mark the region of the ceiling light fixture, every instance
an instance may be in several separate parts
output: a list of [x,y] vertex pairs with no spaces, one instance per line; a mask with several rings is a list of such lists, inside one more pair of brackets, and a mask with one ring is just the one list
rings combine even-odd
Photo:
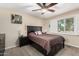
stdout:
[[48,10],[46,9],[42,9],[42,12],[46,12]]

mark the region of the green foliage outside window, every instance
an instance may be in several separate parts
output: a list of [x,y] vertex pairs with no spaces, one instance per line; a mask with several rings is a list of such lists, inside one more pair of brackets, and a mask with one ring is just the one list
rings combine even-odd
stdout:
[[61,31],[74,31],[74,18],[69,18],[65,19],[62,19],[58,21],[58,29],[59,33]]
[[67,20],[66,18],[66,23],[65,27],[66,29],[64,30],[69,31],[74,31],[74,22],[73,18],[68,18]]
[[63,20],[59,20],[58,23],[58,31],[61,32],[59,31],[64,31],[64,20],[62,19]]

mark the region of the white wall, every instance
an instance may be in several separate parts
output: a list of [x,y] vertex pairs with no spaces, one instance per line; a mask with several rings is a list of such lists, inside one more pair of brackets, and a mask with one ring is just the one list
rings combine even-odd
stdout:
[[[16,43],[18,38],[18,32],[20,31],[21,32],[21,34],[28,35],[26,34],[27,33],[27,29],[25,29],[25,26],[27,26],[27,25],[32,25],[33,26],[34,25],[34,26],[43,26],[43,20],[28,15],[30,15],[24,14],[17,11],[14,11],[14,10],[0,9],[0,33],[5,33],[6,34],[6,39],[5,39],[5,46],[7,50],[7,48],[15,47],[16,46]],[[17,14],[22,16],[22,21],[24,22],[22,24],[13,24],[11,23],[11,14]],[[26,32],[26,33],[25,32]]]
[[[73,10],[75,11],[71,11],[57,16],[51,19],[50,18],[47,24],[48,24],[47,27],[50,23],[51,27],[49,28],[48,29],[48,33],[52,34],[54,34],[52,33],[61,35],[66,39],[65,44],[71,45],[77,47],[79,47],[79,10]],[[57,29],[57,21],[61,19],[67,18],[71,18],[69,17],[74,17],[74,21],[75,19],[74,24],[74,29],[75,27],[74,32],[58,32]]]

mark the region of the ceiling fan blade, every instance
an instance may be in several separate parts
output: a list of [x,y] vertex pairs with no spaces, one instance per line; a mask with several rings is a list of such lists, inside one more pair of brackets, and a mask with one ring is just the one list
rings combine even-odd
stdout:
[[46,6],[45,7],[46,3],[43,3],[44,9]]
[[42,8],[44,7],[40,4],[42,3],[35,3]]
[[47,8],[51,7],[57,4],[58,3],[52,3],[48,5]]
[[48,11],[53,12],[55,12],[55,10],[48,9]]
[[34,9],[36,10],[31,10],[33,11],[37,11],[42,9]]

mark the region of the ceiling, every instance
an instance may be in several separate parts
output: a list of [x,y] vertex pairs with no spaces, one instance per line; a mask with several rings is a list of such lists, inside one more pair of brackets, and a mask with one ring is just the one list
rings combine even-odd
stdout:
[[[58,15],[69,11],[74,10],[79,8],[79,3],[59,3],[52,7],[50,7],[50,9],[54,9],[55,11],[56,12],[52,12],[46,11],[47,12],[43,15],[41,15],[42,11],[31,11],[35,9],[40,9],[40,7],[35,3],[1,3],[0,6],[0,8],[5,8],[19,10],[17,11],[23,12],[36,17],[40,18],[45,19]],[[49,4],[48,2],[47,5]]]

